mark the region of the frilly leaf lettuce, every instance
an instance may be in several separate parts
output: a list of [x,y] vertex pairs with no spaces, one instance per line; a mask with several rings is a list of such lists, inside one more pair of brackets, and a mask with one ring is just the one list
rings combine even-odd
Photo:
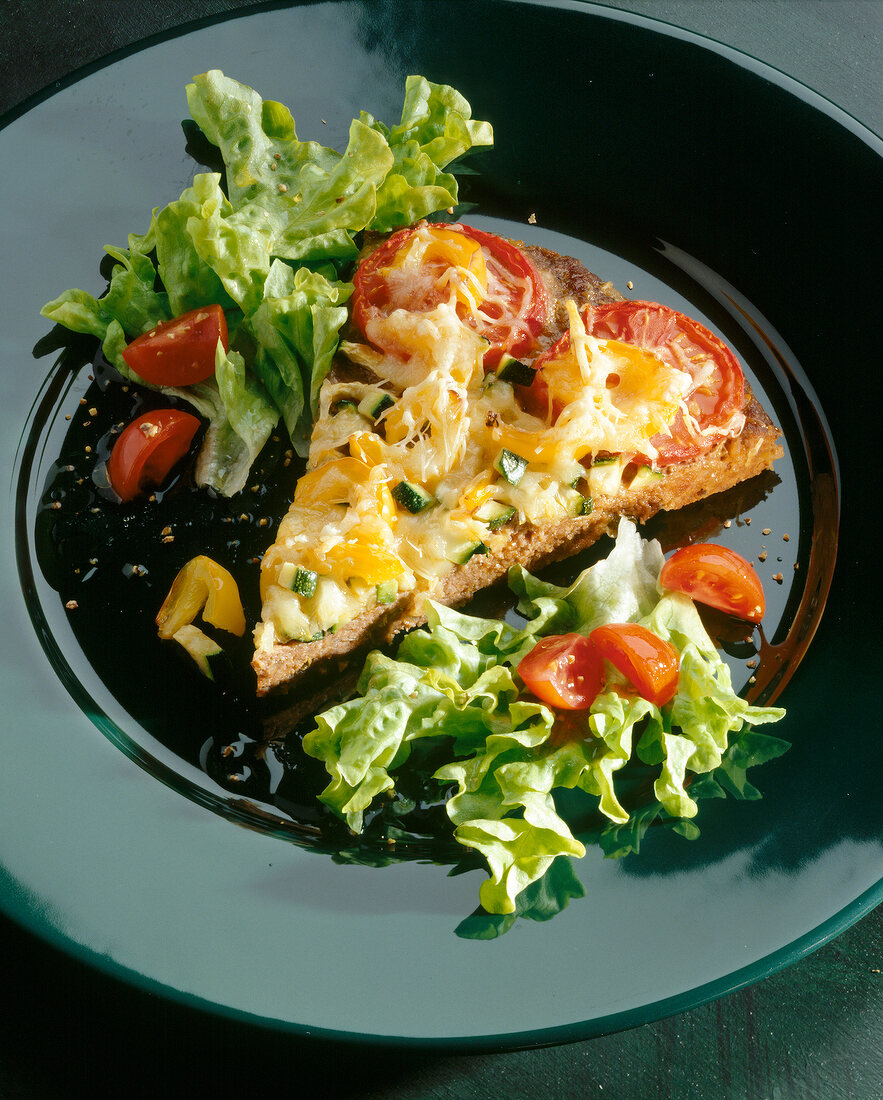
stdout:
[[216,356],[216,369],[214,379],[202,385],[200,392],[207,401],[217,393],[218,402],[213,411],[205,441],[197,460],[196,473],[197,485],[211,484],[225,495],[230,496],[244,487],[252,464],[266,442],[278,419],[278,413],[272,405],[260,383],[247,373],[242,356],[232,349],[226,353],[219,341]]
[[[370,653],[357,687],[358,696],[320,715],[302,743],[306,753],[323,761],[332,781],[320,797],[358,833],[376,794],[394,789],[396,771],[406,764],[415,739],[438,738],[448,745],[449,760],[433,773],[458,842],[483,854],[491,875],[480,887],[481,906],[490,914],[515,913],[521,891],[540,881],[560,856],[582,856],[586,850],[559,812],[554,793],[574,789],[593,797],[608,826],[600,835],[601,846],[609,856],[636,851],[648,824],[661,816],[688,838],[699,834],[692,822],[698,796],[758,797],[745,775],[748,768],[785,752],[787,743],[755,732],[749,727],[781,718],[782,709],[751,706],[733,692],[728,669],[717,653],[691,600],[681,594],[661,593],[657,583],[663,555],[657,543],[642,541],[633,523],[622,520],[614,550],[565,589],[543,582],[516,566],[509,575],[526,625],[472,617],[429,602],[427,628],[407,635],[394,657]],[[681,677],[676,699],[662,710],[637,694],[610,668],[607,687],[588,711],[572,713],[566,725],[550,708],[524,694],[514,668],[541,636],[566,630],[588,631],[609,621],[639,621],[671,642],[681,654]],[[627,765],[652,771],[654,802],[629,811],[619,791],[620,776]]]
[[188,401],[211,422],[197,467],[198,481],[228,496],[242,488],[270,420],[282,418],[297,450],[306,454],[309,429],[318,406],[318,390],[331,365],[352,287],[345,277],[358,252],[356,235],[366,229],[384,231],[445,209],[457,203],[457,180],[443,168],[475,146],[492,144],[491,126],[472,120],[469,103],[454,89],[414,76],[407,78],[401,120],[391,128],[365,114],[351,122],[347,147],[342,153],[312,141],[300,141],[291,111],[215,69],[195,77],[186,94],[192,117],[223,158],[226,189],[220,173],[199,173],[179,198],[154,211],[145,234],[129,236],[129,248],[106,247],[116,262],[105,297],[98,299],[80,290],[67,291],[41,310],[49,320],[100,339],[105,356],[125,378],[145,385],[126,365],[121,354],[128,342],[162,321],[213,302],[224,308],[231,337],[231,356],[221,365],[225,378],[172,392]]
[[264,283],[262,300],[248,319],[244,328],[254,337],[257,348],[254,363],[254,371],[263,382],[275,405],[279,409],[292,440],[305,441],[309,433],[310,412],[317,407],[319,389],[330,368],[338,340],[338,333],[347,316],[345,304],[352,291],[351,284],[329,279],[322,274],[305,268],[292,269],[286,262],[275,259]]

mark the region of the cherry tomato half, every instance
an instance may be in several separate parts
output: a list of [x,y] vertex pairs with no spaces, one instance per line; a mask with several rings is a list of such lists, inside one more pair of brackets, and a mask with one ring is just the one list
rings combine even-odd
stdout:
[[189,449],[200,424],[199,419],[189,413],[175,409],[160,409],[139,416],[128,424],[114,444],[107,465],[108,479],[113,490],[123,502],[131,501],[149,486],[159,485]]
[[[467,226],[424,223],[396,232],[362,262],[355,274],[351,318],[361,334],[382,351],[402,355],[406,350],[395,346],[388,334],[381,339],[371,333],[373,319],[386,317],[398,308],[417,313],[431,310],[450,296],[452,284],[456,287],[457,310],[463,321],[491,342],[484,358],[485,368],[495,368],[505,352],[518,359],[534,350],[548,313],[548,300],[542,278],[526,255],[504,238]],[[422,246],[422,261],[417,270],[410,270],[406,256],[415,245]],[[447,273],[459,269],[467,274],[458,284]],[[477,304],[473,310],[470,295]]]
[[[744,376],[736,358],[728,347],[700,323],[666,306],[653,302],[624,300],[600,305],[583,313],[583,320],[589,333],[600,340],[616,340],[651,353],[668,365],[687,372],[693,377],[695,385],[685,401],[699,428],[708,433],[698,440],[690,433],[680,410],[669,433],[659,433],[650,440],[657,452],[656,466],[690,460],[712,448],[724,435],[733,416],[744,405]],[[551,405],[553,421],[572,397],[572,390],[580,370],[567,354],[571,335],[566,334],[536,361],[537,374],[531,387],[522,395],[523,407],[543,418]]]
[[542,638],[529,653],[518,663],[517,672],[529,690],[543,702],[555,707],[567,710],[583,710],[589,707],[600,692],[604,674],[603,661],[598,650],[585,636],[573,633]]
[[204,380],[214,375],[217,344],[220,339],[226,352],[228,345],[228,333],[224,312],[218,304],[212,304],[191,311],[155,327],[132,341],[122,353],[127,364],[139,377],[152,384],[164,386],[187,386]]
[[751,564],[735,551],[723,546],[707,543],[698,543],[678,549],[663,565],[659,579],[661,586],[685,593],[697,601],[745,620],[757,623],[761,621],[765,610],[765,599],[761,582]]
[[671,700],[676,694],[679,676],[679,653],[671,644],[660,638],[645,627],[635,623],[603,625],[592,631],[589,638],[600,654],[609,661],[637,690],[641,696],[660,707]]

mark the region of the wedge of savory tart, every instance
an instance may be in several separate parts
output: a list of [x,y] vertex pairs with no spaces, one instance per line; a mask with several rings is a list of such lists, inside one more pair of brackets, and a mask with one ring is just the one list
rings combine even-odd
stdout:
[[259,695],[290,686],[319,661],[348,656],[425,620],[424,599],[459,606],[519,563],[530,570],[571,555],[614,528],[622,515],[644,521],[660,510],[677,509],[757,475],[782,454],[778,432],[752,395],[733,352],[701,324],[658,303],[627,300],[574,259],[500,238],[469,226],[420,223],[365,246],[355,275],[348,331],[321,391],[305,475],[296,483],[293,502],[261,564],[262,621],[256,629],[254,666]]

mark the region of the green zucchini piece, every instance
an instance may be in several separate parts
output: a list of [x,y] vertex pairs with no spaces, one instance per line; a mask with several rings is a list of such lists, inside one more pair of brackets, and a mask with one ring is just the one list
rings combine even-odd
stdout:
[[345,410],[354,412],[358,412],[358,408],[356,402],[347,398],[334,402],[329,408],[329,413],[334,416]]
[[574,489],[572,494],[568,494],[568,498],[570,514],[574,517],[586,516],[592,513],[594,509],[594,502],[592,498],[584,495],[578,490]]
[[505,354],[496,368],[496,376],[498,380],[505,381],[515,385],[529,386],[533,383],[536,373],[536,369]]
[[384,392],[376,391],[367,395],[358,405],[358,411],[364,415],[376,420],[389,408],[395,404],[395,399],[389,394]]
[[434,498],[418,486],[406,481],[400,481],[392,490],[392,495],[395,501],[412,514],[416,514],[422,511],[434,503]]
[[465,565],[474,555],[488,554],[488,548],[482,541],[477,542],[467,542],[456,548],[449,550],[446,555],[447,559],[453,563],[459,565]]
[[376,603],[379,605],[391,604],[395,601],[398,595],[398,583],[394,580],[390,580],[376,585]]
[[636,471],[629,485],[630,490],[635,489],[639,490],[647,488],[653,485],[658,485],[662,480],[665,474],[660,470],[654,470],[650,465],[641,465]]
[[515,508],[493,500],[484,503],[474,512],[475,518],[488,525],[491,531],[496,530],[510,521],[516,514]]
[[299,595],[309,598],[315,595],[318,577],[315,571],[298,566],[295,571],[290,585],[291,589]]
[[592,495],[604,495],[613,496],[619,491],[623,472],[623,465],[621,457],[617,455],[595,459],[587,474],[586,481]]
[[527,459],[503,447],[497,456],[493,464],[493,468],[512,485],[517,485],[523,477],[528,465]]
[[227,657],[222,647],[196,626],[189,624],[182,627],[172,635],[173,640],[179,643],[194,661],[202,675],[213,682],[222,672],[228,671]]

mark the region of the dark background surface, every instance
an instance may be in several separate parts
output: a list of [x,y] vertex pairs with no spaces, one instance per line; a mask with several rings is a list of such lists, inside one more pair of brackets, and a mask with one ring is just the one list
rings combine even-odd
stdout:
[[[286,1091],[293,1094],[376,1098],[559,1097],[596,1096],[632,1097],[875,1098],[883,1095],[883,916],[881,907],[834,941],[791,968],[710,1005],[621,1034],[566,1046],[502,1054],[458,1055],[343,1047],[275,1034],[200,1013],[132,989],[91,970],[0,919],[0,980],[4,989],[0,1024],[0,1097],[146,1095],[175,1088],[199,1095]],[[809,85],[879,133],[883,128],[880,53],[883,5],[875,0],[633,0],[609,5],[653,16],[740,48]],[[0,0],[0,112],[17,109],[28,99],[80,67],[152,34],[251,5],[228,0],[154,0],[148,5],[102,0]]]

